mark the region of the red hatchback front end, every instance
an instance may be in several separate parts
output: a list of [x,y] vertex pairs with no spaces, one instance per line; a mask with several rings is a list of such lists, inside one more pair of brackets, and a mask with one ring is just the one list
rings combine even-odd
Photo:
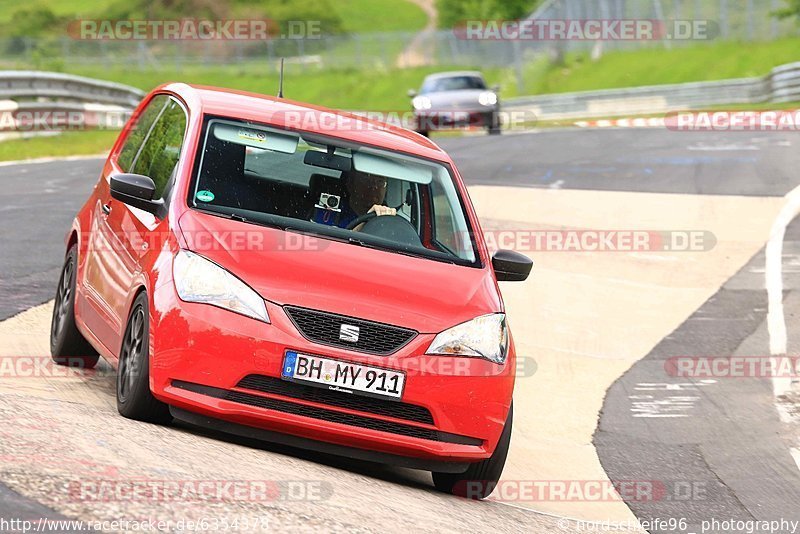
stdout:
[[[234,256],[227,250],[203,251],[203,255],[241,277],[266,298],[269,324],[212,306],[181,301],[173,284],[163,279],[154,295],[152,386],[155,395],[171,405],[211,417],[341,445],[424,460],[468,463],[490,456],[502,432],[511,401],[514,380],[515,356],[512,346],[503,365],[476,358],[425,354],[438,333],[470,319],[503,310],[490,269],[458,266],[331,242],[322,250],[283,251],[280,246],[265,245],[266,251],[246,251]],[[406,375],[402,399],[376,398],[284,381],[281,370],[288,351],[398,371]],[[208,232],[223,233],[240,231],[242,223],[190,212],[180,220],[181,229],[196,235]],[[341,323],[359,325],[362,332],[373,328],[375,346],[337,342]],[[264,229],[266,243],[283,243],[282,230]]]
[[175,84],[159,88],[145,99],[113,149],[97,187],[74,222],[61,287],[74,280],[74,326],[69,316],[71,302],[59,300],[52,330],[55,361],[73,354],[79,336],[118,367],[117,401],[123,416],[159,422],[167,415],[193,424],[357,458],[431,470],[437,486],[449,491],[479,466],[487,478],[499,479],[511,435],[511,406],[516,360],[497,280],[523,280],[531,268],[530,261],[507,253],[490,258],[465,188],[450,158],[433,143],[415,133],[344,114],[255,95]]

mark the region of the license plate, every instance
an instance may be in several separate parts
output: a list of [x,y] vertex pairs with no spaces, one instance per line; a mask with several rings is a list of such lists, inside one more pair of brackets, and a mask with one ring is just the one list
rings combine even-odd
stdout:
[[334,391],[351,394],[401,399],[405,383],[405,374],[398,371],[315,356],[291,351],[286,351],[282,371],[282,379],[300,382]]

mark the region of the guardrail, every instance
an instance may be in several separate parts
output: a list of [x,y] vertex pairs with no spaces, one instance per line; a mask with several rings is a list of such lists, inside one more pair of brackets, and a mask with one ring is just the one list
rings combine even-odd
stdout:
[[54,72],[5,70],[0,72],[0,99],[21,101],[47,99],[76,102],[108,104],[132,109],[137,105],[145,93],[135,88],[126,85],[78,76]]
[[541,120],[557,120],[662,113],[736,104],[754,104],[768,102],[778,103],[800,101],[800,62],[775,67],[767,76],[756,78],[743,78],[717,81],[651,86],[523,97],[505,100],[503,106],[505,111],[521,111],[532,112]]
[[72,102],[49,102],[0,100],[0,132],[15,132],[29,135],[46,134],[66,130],[103,129],[119,130],[123,127],[132,114],[132,108],[108,104]]
[[145,93],[135,88],[120,84],[60,73],[37,71],[0,71],[0,140],[41,135],[52,135],[64,130],[95,129],[121,129]]

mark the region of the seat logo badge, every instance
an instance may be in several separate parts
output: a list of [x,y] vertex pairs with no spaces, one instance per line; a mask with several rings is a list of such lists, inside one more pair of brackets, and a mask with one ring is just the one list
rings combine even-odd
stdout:
[[340,328],[339,337],[340,341],[353,342],[358,342],[360,329],[356,326],[347,324],[341,324]]

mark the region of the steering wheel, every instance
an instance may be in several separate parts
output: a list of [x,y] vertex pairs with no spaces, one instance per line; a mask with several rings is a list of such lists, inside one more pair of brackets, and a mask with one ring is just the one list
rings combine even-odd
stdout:
[[[352,230],[357,226],[374,218],[378,215],[374,212],[369,212],[354,219],[351,223],[347,225],[346,230]],[[394,208],[398,213],[405,203],[402,203]]]
[[370,212],[365,214],[358,217],[349,223],[346,228],[348,230],[352,230],[359,225],[378,216],[375,212]]

